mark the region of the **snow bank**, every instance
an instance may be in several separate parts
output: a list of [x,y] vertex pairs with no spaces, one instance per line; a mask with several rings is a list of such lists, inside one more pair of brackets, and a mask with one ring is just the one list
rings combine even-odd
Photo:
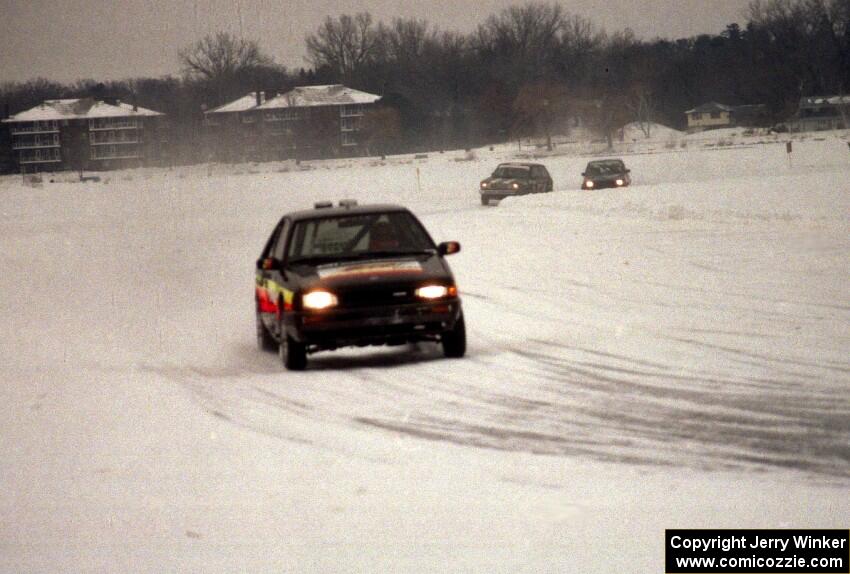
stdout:
[[[673,139],[678,139],[684,135],[682,132],[654,122],[647,122],[642,125],[636,122],[626,124],[623,129],[624,139],[628,141],[651,140],[663,142]],[[645,130],[650,132],[648,137]]]

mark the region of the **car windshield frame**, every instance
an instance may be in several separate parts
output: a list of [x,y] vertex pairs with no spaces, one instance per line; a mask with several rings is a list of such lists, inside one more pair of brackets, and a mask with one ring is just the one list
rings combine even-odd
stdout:
[[[339,214],[306,218],[294,222],[289,235],[286,256],[286,265],[312,264],[355,259],[391,257],[409,255],[434,254],[438,250],[433,240],[419,220],[410,211],[383,211],[366,213]],[[375,232],[380,224],[384,235],[380,244],[376,239]]]

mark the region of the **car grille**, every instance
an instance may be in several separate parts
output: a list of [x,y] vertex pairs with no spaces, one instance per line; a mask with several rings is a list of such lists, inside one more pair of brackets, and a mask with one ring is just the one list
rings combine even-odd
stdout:
[[417,300],[414,293],[416,285],[384,285],[353,289],[338,294],[340,308],[349,308],[372,307],[388,305],[395,305],[416,302]]

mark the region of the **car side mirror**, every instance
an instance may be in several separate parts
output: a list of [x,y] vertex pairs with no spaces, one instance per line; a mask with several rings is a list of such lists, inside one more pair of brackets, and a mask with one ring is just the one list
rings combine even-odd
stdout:
[[257,269],[267,270],[276,269],[280,267],[280,262],[272,257],[268,257],[266,258],[262,258],[257,261]]
[[626,169],[625,171],[626,173],[630,173],[631,170],[630,169]]
[[587,175],[586,172],[582,172],[581,174],[583,177]]
[[450,255],[458,252],[461,250],[461,246],[459,242],[455,241],[450,241],[438,244],[438,253],[442,256]]

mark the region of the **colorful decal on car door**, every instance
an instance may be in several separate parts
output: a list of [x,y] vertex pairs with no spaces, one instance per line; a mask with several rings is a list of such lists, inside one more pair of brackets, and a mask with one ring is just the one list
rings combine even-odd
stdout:
[[293,301],[294,293],[275,282],[271,280],[264,279],[258,273],[257,278],[256,294],[260,312],[265,313],[274,313],[279,314],[281,310],[278,307],[278,302],[281,294],[283,301],[283,310],[291,310]]

